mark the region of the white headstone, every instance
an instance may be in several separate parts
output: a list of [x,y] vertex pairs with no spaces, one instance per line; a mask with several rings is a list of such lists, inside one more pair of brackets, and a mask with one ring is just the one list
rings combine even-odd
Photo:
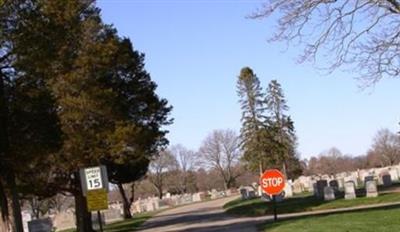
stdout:
[[283,190],[285,194],[284,195],[285,198],[289,198],[293,196],[293,192],[291,184],[288,182],[286,182],[285,185],[284,190]]
[[366,196],[369,197],[376,197],[378,196],[377,185],[375,181],[374,180],[370,180],[366,182]]
[[396,169],[397,168],[391,168],[389,171],[390,177],[391,175],[391,180],[394,181],[398,181],[399,179],[398,173]]
[[23,227],[25,232],[29,231],[28,230],[28,222],[32,220],[31,214],[30,213],[26,211],[22,211],[21,214],[23,222]]
[[103,211],[105,219],[106,224],[107,224],[123,220],[123,218],[121,214],[119,209],[109,209],[104,211]]
[[338,181],[338,185],[339,189],[343,189],[345,186],[344,187],[345,183],[343,178],[338,178],[337,181]]
[[53,220],[54,226],[58,230],[65,230],[73,228],[75,228],[75,216],[73,213],[65,212],[61,212],[63,213],[56,214]]
[[353,182],[346,182],[344,187],[345,189],[345,199],[355,199],[356,197],[355,190],[355,186]]
[[194,193],[192,196],[194,202],[200,202],[201,200],[201,198],[200,193]]

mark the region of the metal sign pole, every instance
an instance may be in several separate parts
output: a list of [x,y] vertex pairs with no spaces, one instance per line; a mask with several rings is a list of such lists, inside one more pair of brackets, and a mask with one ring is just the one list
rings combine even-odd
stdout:
[[103,232],[103,227],[102,222],[101,215],[100,211],[97,211],[97,213],[99,225],[100,232]]
[[274,218],[274,222],[278,221],[277,220],[277,214],[276,199],[276,195],[273,195],[273,204]]

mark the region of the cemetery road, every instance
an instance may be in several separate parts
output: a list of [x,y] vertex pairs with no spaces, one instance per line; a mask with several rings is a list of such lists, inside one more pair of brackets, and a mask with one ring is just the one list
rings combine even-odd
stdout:
[[256,232],[255,221],[249,218],[235,218],[225,214],[223,207],[224,204],[239,197],[239,195],[235,196],[183,206],[173,209],[167,210],[156,215],[143,224],[140,231],[145,232],[198,232],[218,232],[222,231],[231,232]]

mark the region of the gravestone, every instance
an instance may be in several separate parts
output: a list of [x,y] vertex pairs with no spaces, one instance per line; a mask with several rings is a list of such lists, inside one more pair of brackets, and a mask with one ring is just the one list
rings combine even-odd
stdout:
[[398,181],[399,179],[398,173],[396,169],[395,168],[391,168],[389,171],[390,177],[391,175],[391,180],[394,181]]
[[303,192],[303,189],[301,183],[300,183],[296,181],[296,183],[295,181],[292,187],[293,187],[293,193],[298,194],[299,194]]
[[211,194],[211,199],[216,199],[220,196],[219,195],[216,189],[212,189]]
[[382,176],[383,185],[386,187],[388,187],[392,185],[392,181],[391,176],[390,174],[386,174]]
[[248,190],[248,198],[251,199],[255,198],[256,196],[255,191],[254,190],[250,190],[249,192]]
[[316,189],[315,194],[316,192],[316,197],[320,198],[324,198],[324,188],[328,185],[326,180],[318,180],[316,183]]
[[[182,200],[183,198],[183,204],[187,204],[193,202],[193,199],[191,194],[184,194]],[[157,201],[157,207],[158,205],[158,199]],[[157,209],[159,208],[158,206]]]
[[148,199],[145,204],[146,210],[147,212],[154,211],[155,209],[153,202],[149,199]]
[[351,199],[355,199],[356,197],[355,190],[355,186],[354,182],[350,181],[348,182],[346,182],[344,186],[345,192],[345,199],[349,200]]
[[337,180],[332,180],[329,182],[329,186],[333,188],[336,193],[339,189],[339,185]]
[[192,195],[193,201],[194,202],[200,202],[201,200],[201,198],[200,193],[195,193]]
[[54,226],[55,228],[56,226],[57,230],[65,230],[70,229],[75,227],[75,216],[73,213],[67,212],[61,212],[63,213],[56,214],[53,220]]
[[29,232],[51,232],[52,230],[53,225],[52,222],[50,218],[46,218],[44,219],[40,219],[29,221],[28,224]]
[[283,201],[285,197],[285,193],[284,192],[280,192],[282,193],[275,195],[275,198],[276,202],[282,202]]
[[343,178],[339,178],[337,179],[338,183],[338,187],[339,189],[343,189],[345,186],[344,187],[345,183]]
[[378,196],[377,185],[375,181],[373,180],[371,180],[366,182],[366,196],[369,197],[376,197]]
[[284,193],[285,198],[289,198],[293,196],[293,192],[291,184],[287,182],[286,184],[285,182],[285,186],[284,190],[283,190],[285,194]]
[[123,218],[120,212],[120,210],[116,209],[109,209],[104,211],[105,223],[107,224],[123,220]]
[[364,179],[364,183],[366,186],[366,182],[369,181],[373,181],[374,180],[374,176],[370,175],[368,177],[367,175]]
[[[99,220],[97,212],[93,212],[91,215],[92,221],[92,226],[94,230],[99,230],[100,228],[100,224],[98,218]],[[100,215],[101,219],[101,223],[104,229],[105,223],[105,217],[104,213],[101,212]]]
[[241,199],[244,200],[248,199],[248,192],[246,188],[242,188],[240,189]]
[[318,194],[317,184],[315,183],[313,183],[313,194],[315,197],[319,197]]
[[335,198],[334,189],[331,187],[328,186],[324,187],[324,200],[327,201],[335,200]]
[[271,201],[270,195],[267,194],[263,192],[261,196],[261,200],[264,201],[268,202]]
[[[24,231],[28,232],[26,231],[28,231],[28,222],[32,220],[31,214],[27,211],[22,211],[21,214],[23,223],[23,227]],[[1,228],[0,230],[1,232]]]

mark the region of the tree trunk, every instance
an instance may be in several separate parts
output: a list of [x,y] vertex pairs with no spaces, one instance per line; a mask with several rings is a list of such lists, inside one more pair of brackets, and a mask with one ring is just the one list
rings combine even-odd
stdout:
[[283,167],[283,172],[284,176],[288,179],[287,171],[286,162],[283,162],[283,166],[282,169]]
[[95,232],[92,228],[92,222],[91,213],[87,211],[89,210],[87,208],[86,197],[83,196],[81,187],[79,174],[77,171],[74,175],[75,183],[77,191],[74,191],[76,220],[77,232]]
[[158,192],[158,195],[159,199],[162,199],[163,191],[162,186],[158,186],[157,188]]
[[9,173],[7,182],[10,189],[11,195],[12,204],[13,218],[14,225],[13,226],[13,230],[16,232],[24,232],[23,227],[21,211],[19,195],[18,194],[17,187],[15,181],[15,177],[13,173]]
[[133,182],[131,186],[131,194],[130,201],[132,204],[135,200],[135,182]]
[[0,205],[1,213],[0,211],[1,216],[1,220],[4,222],[8,221],[9,214],[8,205],[8,201],[5,190],[3,182],[1,178],[0,179]]
[[7,219],[6,220],[2,214],[0,216],[1,216],[0,223],[0,231],[3,232],[9,232],[9,223],[8,225],[9,221]]
[[117,185],[123,201],[123,211],[124,217],[125,219],[129,219],[132,218],[132,215],[130,211],[130,207],[132,202],[128,200],[128,199],[121,183],[118,183]]
[[[0,71],[0,199],[1,215],[4,222],[8,221],[9,211],[8,201],[6,193],[6,187],[10,188],[10,183],[13,187],[15,184],[15,180],[14,175],[10,176],[12,171],[12,165],[11,168],[7,162],[6,162],[9,158],[9,148],[8,125],[8,107],[7,100],[5,94],[4,74]],[[11,189],[13,207],[19,206],[18,196],[16,192],[16,187]],[[21,220],[21,225],[15,226],[15,229],[22,227],[22,222],[21,215],[13,220],[17,222],[19,217]],[[20,208],[16,211],[20,212]]]

